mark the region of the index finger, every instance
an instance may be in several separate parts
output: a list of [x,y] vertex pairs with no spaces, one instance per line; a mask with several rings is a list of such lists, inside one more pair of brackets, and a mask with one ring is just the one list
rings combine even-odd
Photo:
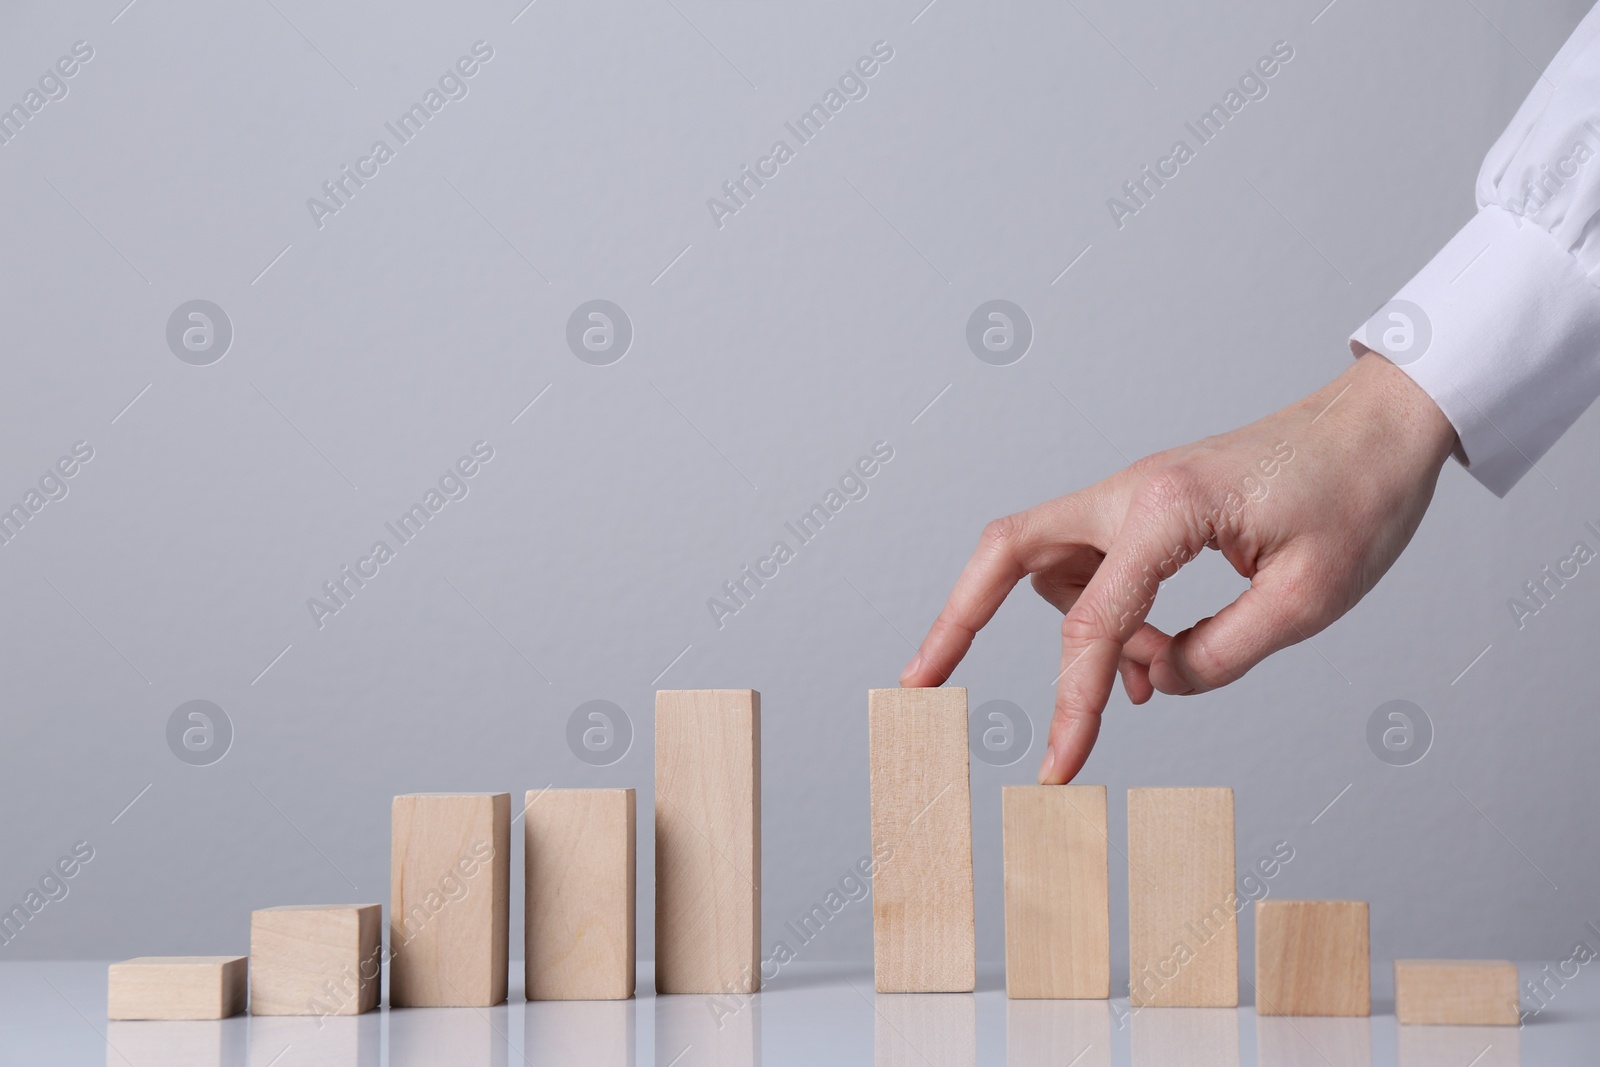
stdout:
[[1143,627],[1160,585],[1203,551],[1209,534],[1199,525],[1186,521],[1182,507],[1140,517],[1123,530],[1081,596],[1063,621],[1062,671],[1057,677],[1057,700],[1045,756],[1038,775],[1040,784],[1062,784],[1074,778],[1086,761],[1095,742],[1123,648]]
[[901,671],[900,684],[907,687],[938,686],[946,681],[968,651],[977,632],[989,622],[1016,584],[1025,576],[1061,560],[1064,556],[1087,547],[1097,550],[1110,539],[1104,534],[1109,525],[1089,490],[1085,490],[988,523],[974,553],[965,566],[948,599],[910,663]]

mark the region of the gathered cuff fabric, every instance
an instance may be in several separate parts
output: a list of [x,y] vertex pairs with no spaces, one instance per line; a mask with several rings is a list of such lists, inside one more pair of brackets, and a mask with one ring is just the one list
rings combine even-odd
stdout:
[[1504,496],[1600,395],[1600,289],[1549,232],[1500,207],[1488,206],[1464,226],[1439,253],[1350,339],[1354,354],[1370,349],[1398,364],[1438,405],[1458,434],[1457,457],[1471,474],[1498,496]]

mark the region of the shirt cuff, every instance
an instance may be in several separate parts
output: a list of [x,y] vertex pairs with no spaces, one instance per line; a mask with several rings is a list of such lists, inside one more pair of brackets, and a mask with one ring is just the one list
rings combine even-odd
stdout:
[[1356,355],[1369,348],[1400,366],[1434,400],[1458,433],[1457,457],[1472,475],[1498,496],[1504,496],[1600,394],[1600,292],[1572,256],[1543,229],[1497,206],[1483,208],[1396,296],[1350,337]]

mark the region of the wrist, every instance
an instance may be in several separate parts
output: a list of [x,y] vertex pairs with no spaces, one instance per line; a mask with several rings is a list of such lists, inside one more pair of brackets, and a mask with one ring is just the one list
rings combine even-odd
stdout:
[[[1355,425],[1367,433],[1375,434],[1436,471],[1457,446],[1457,432],[1436,402],[1404,370],[1381,355],[1367,349],[1337,380],[1311,398],[1318,412],[1339,396],[1337,406],[1326,410],[1325,423],[1343,407],[1346,412],[1334,422]],[[1316,402],[1325,393],[1327,398]]]

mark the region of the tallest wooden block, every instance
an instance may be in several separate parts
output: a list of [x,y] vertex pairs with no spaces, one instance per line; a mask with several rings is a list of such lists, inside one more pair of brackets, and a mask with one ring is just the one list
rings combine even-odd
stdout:
[[752,690],[658,691],[656,705],[656,933],[655,974],[658,993],[725,994],[755,992],[759,985],[760,887],[760,783],[759,694]]
[[877,992],[971,992],[975,987],[975,935],[966,688],[870,689],[869,694],[870,779],[874,888],[874,957]]

